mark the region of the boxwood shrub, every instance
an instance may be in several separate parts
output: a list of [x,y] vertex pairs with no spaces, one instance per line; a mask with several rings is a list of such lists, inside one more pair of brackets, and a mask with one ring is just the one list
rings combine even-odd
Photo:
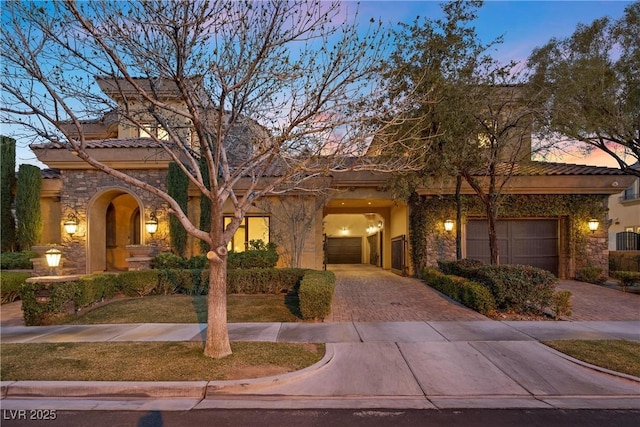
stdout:
[[23,316],[25,325],[29,326],[44,325],[56,323],[58,318],[73,314],[76,309],[75,300],[78,290],[78,282],[62,282],[49,284],[37,283],[25,283],[21,289],[21,293]]
[[323,319],[330,314],[332,300],[335,288],[335,276],[332,272],[326,271],[320,271],[308,270],[303,277],[298,290],[299,303],[302,316],[306,319]]
[[142,270],[140,271],[128,271],[118,274],[117,279],[121,292],[128,296],[143,296],[150,295],[156,292],[159,284],[159,278],[160,272],[157,270]]
[[3,272],[0,276],[0,298],[2,304],[9,303],[19,299],[20,295],[20,290],[26,279],[30,277],[31,273],[21,272]]
[[455,275],[447,275],[433,268],[425,268],[422,273],[422,277],[426,284],[470,308],[482,314],[488,315],[495,308],[495,301],[490,291],[483,285]]

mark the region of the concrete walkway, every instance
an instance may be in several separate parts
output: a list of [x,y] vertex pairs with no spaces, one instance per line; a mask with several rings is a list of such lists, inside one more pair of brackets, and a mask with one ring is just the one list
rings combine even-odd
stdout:
[[[233,341],[308,342],[327,342],[327,352],[323,360],[310,368],[289,374],[255,380],[163,383],[133,382],[46,382],[32,381],[2,382],[2,409],[28,409],[107,410],[116,408],[134,410],[184,410],[204,408],[564,408],[640,409],[640,379],[592,367],[556,352],[541,344],[538,340],[557,339],[623,339],[640,340],[640,321],[594,322],[516,322],[474,321],[460,322],[442,321],[384,322],[230,324],[230,336]],[[123,325],[86,325],[35,327],[2,327],[2,343],[70,342],[175,341],[201,340],[205,325],[193,324],[127,324]]]
[[[401,301],[405,308],[391,303],[402,294],[397,287],[387,298],[387,307],[377,300],[375,308],[397,314],[417,310],[411,298],[424,300],[417,303],[432,307],[427,319],[400,321],[360,321],[313,323],[241,323],[228,325],[231,341],[308,342],[327,342],[327,352],[322,361],[301,371],[267,378],[234,381],[162,382],[49,382],[31,381],[1,382],[2,409],[114,410],[184,410],[208,408],[489,408],[640,409],[640,379],[590,366],[554,351],[539,342],[544,340],[561,339],[626,339],[640,341],[640,317],[633,320],[549,321],[494,321],[472,316],[455,321],[439,318],[438,310],[448,310],[439,300],[449,304],[448,309],[466,313],[466,308],[454,305],[435,292],[435,298],[424,293]],[[178,341],[203,340],[206,324],[187,324],[68,325],[41,327],[26,327],[13,324],[2,306],[1,343],[71,342]],[[347,275],[338,271],[339,288],[358,283],[354,280],[341,280]],[[381,273],[380,282],[397,286],[394,278]],[[410,288],[420,284],[413,279],[398,278]],[[636,306],[634,302],[629,309],[633,313]],[[353,314],[354,318],[367,313]],[[617,294],[608,301],[616,300]]]

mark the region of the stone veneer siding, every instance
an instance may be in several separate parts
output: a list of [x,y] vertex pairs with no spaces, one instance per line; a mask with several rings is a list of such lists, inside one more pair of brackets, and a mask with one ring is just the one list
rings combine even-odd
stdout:
[[[551,212],[552,208],[548,205],[535,206],[540,212],[532,211],[519,214],[513,212],[503,213],[503,217],[508,219],[549,218],[560,219],[559,237],[560,277],[575,277],[577,271],[585,267],[600,267],[605,275],[609,274],[608,227],[606,212],[608,211],[608,195],[587,195],[581,206],[572,206],[576,211],[558,212]],[[414,273],[418,275],[423,267],[437,267],[437,261],[456,260],[455,232],[447,233],[443,225],[445,219],[455,218],[455,204],[452,197],[422,197],[411,199],[410,204],[412,221],[410,243],[411,260],[418,266]],[[463,215],[463,225],[466,221],[466,217],[482,218],[481,209],[469,202],[468,196],[464,196],[466,209]],[[565,195],[544,195],[546,202],[555,204],[564,210],[563,198],[572,197]],[[594,216],[600,220],[599,228],[594,234],[588,230],[587,221]],[[542,197],[537,195],[512,195],[512,199],[525,201],[529,198]],[[415,224],[422,224],[423,229],[420,235],[416,235]],[[503,210],[509,210],[506,206]]]
[[[88,205],[92,198],[98,194],[108,190],[118,189],[126,191],[138,198],[143,203],[144,211],[140,213],[147,219],[151,209],[155,209],[160,224],[165,223],[167,214],[166,203],[152,194],[126,183],[99,170],[65,170],[60,173],[62,181],[61,200],[62,218],[66,218],[69,212],[75,211],[79,220],[79,231],[71,237],[62,231],[63,251],[65,257],[70,265],[64,265],[79,273],[85,273],[87,262],[87,246],[88,236],[87,231]],[[166,189],[166,170],[151,170],[122,170],[127,174],[162,190]],[[169,247],[167,234],[147,240],[146,244],[154,246],[161,250],[165,250]]]

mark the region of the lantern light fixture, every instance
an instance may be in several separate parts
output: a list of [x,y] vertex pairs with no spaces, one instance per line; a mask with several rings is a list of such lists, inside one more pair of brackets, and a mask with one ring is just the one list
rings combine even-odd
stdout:
[[56,269],[59,265],[61,260],[62,252],[55,248],[51,248],[45,252],[45,256],[47,264],[51,271],[51,275],[54,275]]
[[69,213],[69,214],[66,221],[65,221],[63,225],[65,230],[69,235],[73,236],[78,230],[78,226],[79,222],[77,216],[73,213]]
[[590,231],[593,233],[599,228],[599,220],[594,218],[588,221],[588,226]]
[[152,235],[156,233],[158,228],[158,219],[155,213],[156,212],[151,212],[150,217],[150,219],[145,222],[145,227],[147,232]]
[[454,221],[450,219],[448,219],[444,221],[444,228],[446,232],[452,232],[452,231],[454,227]]

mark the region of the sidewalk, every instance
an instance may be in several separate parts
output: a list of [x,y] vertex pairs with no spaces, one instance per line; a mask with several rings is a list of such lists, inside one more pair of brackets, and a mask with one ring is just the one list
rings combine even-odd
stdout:
[[[625,339],[640,340],[640,321],[528,322],[484,321],[347,322],[335,323],[245,323],[228,325],[232,341],[309,342],[328,342],[326,356],[315,365],[298,372],[256,380],[164,383],[92,382],[2,382],[2,409],[133,410],[182,410],[212,408],[411,408],[433,409],[454,408],[565,408],[640,409],[640,379],[595,368],[556,352],[538,342],[547,339]],[[2,326],[2,342],[178,341],[203,339],[204,324],[128,324],[114,325],[29,327],[19,326]]]

